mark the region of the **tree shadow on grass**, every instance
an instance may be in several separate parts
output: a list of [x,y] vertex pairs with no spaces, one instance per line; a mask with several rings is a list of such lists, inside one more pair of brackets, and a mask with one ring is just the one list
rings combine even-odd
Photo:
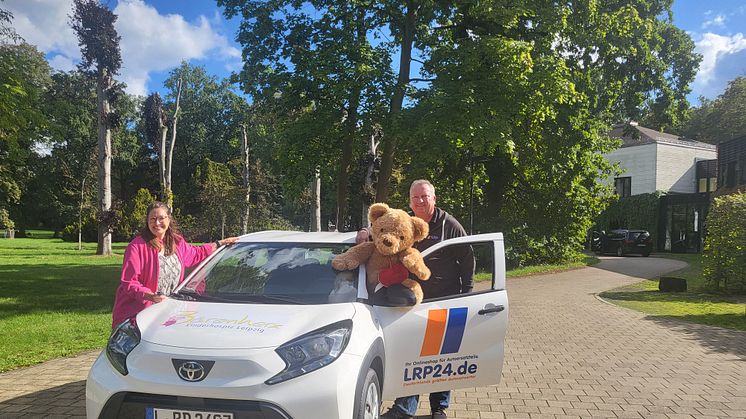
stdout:
[[3,291],[0,295],[0,319],[22,314],[38,312],[71,312],[102,313],[111,312],[115,290],[118,285],[121,268],[116,266],[67,265],[40,264],[36,265],[0,265],[0,287]]
[[80,419],[85,418],[85,380],[72,382],[5,400],[0,401],[0,418],[37,418],[51,416],[58,418]]

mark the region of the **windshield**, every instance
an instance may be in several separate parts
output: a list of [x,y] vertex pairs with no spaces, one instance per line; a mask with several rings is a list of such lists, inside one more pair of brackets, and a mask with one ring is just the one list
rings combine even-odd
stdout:
[[176,292],[174,296],[204,301],[278,303],[288,304],[319,304],[355,301],[357,296],[357,271],[336,272],[331,267],[331,260],[335,255],[343,253],[350,246],[339,244],[255,243],[239,243],[223,250],[198,271]]

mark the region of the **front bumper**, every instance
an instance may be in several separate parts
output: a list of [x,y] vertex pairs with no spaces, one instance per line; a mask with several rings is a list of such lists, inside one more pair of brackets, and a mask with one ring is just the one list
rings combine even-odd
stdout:
[[[174,408],[190,410],[209,410],[234,413],[234,419],[318,419],[348,418],[353,416],[355,388],[363,357],[344,353],[332,363],[320,369],[275,385],[268,385],[263,382],[283,369],[285,364],[274,352],[266,349],[211,351],[207,357],[202,351],[192,351],[170,347],[148,344],[136,347],[128,358],[129,375],[123,376],[112,367],[104,353],[99,356],[90,370],[86,385],[86,409],[88,418],[146,418],[145,409],[149,407]],[[186,359],[212,360],[216,363],[206,378],[199,382],[186,382],[179,378],[171,362],[171,358]]]

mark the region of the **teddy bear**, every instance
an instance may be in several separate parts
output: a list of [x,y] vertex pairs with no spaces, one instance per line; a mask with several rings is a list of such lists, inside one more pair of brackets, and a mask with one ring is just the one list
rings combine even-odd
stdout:
[[[419,218],[411,216],[403,210],[390,208],[386,203],[374,203],[369,210],[368,217],[371,224],[370,231],[372,241],[357,244],[342,254],[335,256],[332,262],[332,267],[339,271],[352,270],[362,264],[366,266],[366,281],[369,294],[372,295],[384,275],[380,275],[382,271],[387,272],[387,277],[399,277],[402,285],[413,291],[417,305],[423,300],[423,292],[419,283],[408,277],[408,272],[412,273],[421,280],[426,280],[430,278],[431,273],[425,264],[421,253],[413,247],[414,243],[426,238],[429,232],[428,224]],[[391,283],[383,283],[384,286],[394,285]]]

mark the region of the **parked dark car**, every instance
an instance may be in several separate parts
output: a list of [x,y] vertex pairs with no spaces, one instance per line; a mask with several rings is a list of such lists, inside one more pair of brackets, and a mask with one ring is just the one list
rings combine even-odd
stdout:
[[639,254],[646,257],[652,252],[652,239],[648,231],[643,230],[617,229],[606,232],[601,232],[592,236],[592,246],[596,253],[601,254],[611,253],[621,257],[627,254]]

